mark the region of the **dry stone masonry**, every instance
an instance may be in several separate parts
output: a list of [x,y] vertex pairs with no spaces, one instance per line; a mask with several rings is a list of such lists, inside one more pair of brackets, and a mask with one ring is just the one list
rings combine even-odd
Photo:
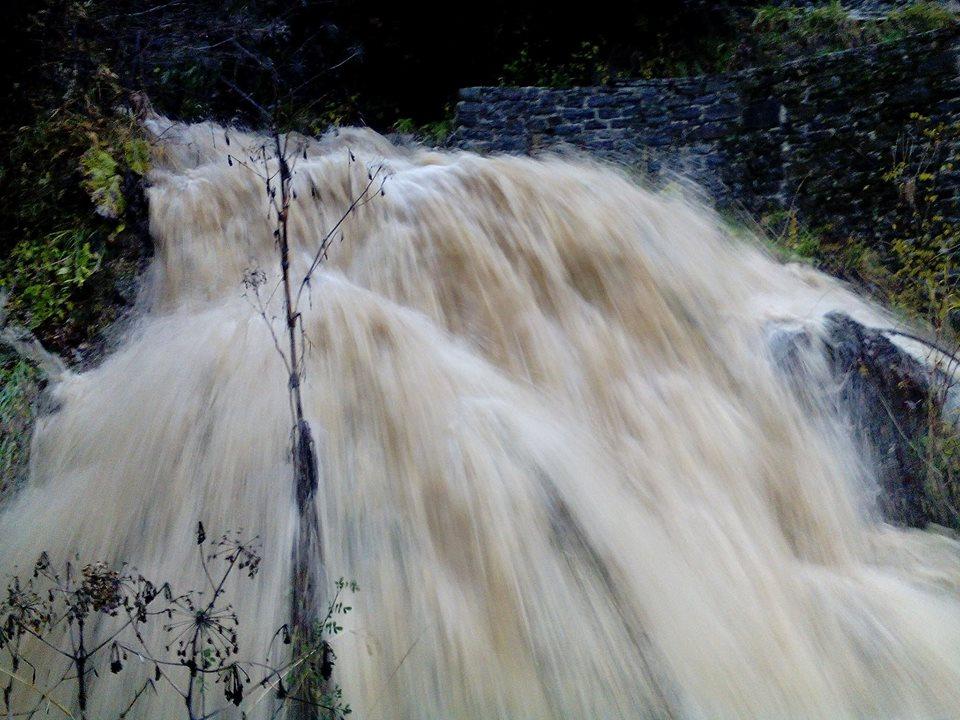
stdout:
[[463,148],[484,152],[531,153],[571,147],[646,171],[654,180],[678,172],[702,185],[721,208],[739,208],[756,215],[793,207],[810,223],[824,230],[869,232],[877,213],[888,203],[890,190],[880,177],[893,163],[892,150],[916,111],[935,120],[960,121],[960,36],[954,29],[912,36],[900,42],[875,45],[804,59],[776,67],[758,68],[724,75],[638,81],[614,86],[561,89],[537,87],[474,87],[461,90],[453,142]]

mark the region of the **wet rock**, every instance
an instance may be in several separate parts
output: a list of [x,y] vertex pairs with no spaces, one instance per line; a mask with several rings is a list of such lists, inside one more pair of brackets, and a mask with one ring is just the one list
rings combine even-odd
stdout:
[[886,518],[898,523],[921,527],[929,521],[923,508],[924,468],[920,451],[927,426],[928,401],[932,401],[932,384],[937,381],[937,373],[903,350],[877,329],[869,328],[840,313],[833,313],[827,316],[825,356],[839,389],[837,403],[850,424],[855,437],[863,443],[872,455],[881,489],[880,508]]
[[[781,326],[771,330],[767,347],[775,364],[782,372],[792,391],[809,407],[827,408],[839,414],[874,467],[880,491],[878,508],[886,520],[899,524],[923,528],[930,520],[924,506],[924,463],[920,453],[928,423],[928,402],[936,402],[935,384],[945,381],[943,375],[916,359],[892,341],[884,331],[866,326],[841,313],[826,315],[824,335],[815,338],[802,329]],[[811,351],[820,351],[812,356],[825,362],[834,383],[823,384],[822,376],[810,365]]]

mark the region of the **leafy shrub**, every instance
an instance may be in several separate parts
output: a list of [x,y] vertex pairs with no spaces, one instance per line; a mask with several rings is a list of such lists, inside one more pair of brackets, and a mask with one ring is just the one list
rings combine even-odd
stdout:
[[448,105],[445,110],[444,117],[439,120],[418,126],[412,118],[400,118],[391,126],[394,133],[413,135],[425,143],[431,145],[442,145],[454,130],[454,119],[452,106]]
[[616,77],[608,62],[603,59],[600,45],[585,41],[565,59],[559,62],[542,60],[528,47],[523,47],[515,58],[504,65],[500,82],[504,85],[536,85],[562,88],[566,87],[607,84]]
[[150,148],[132,117],[125,113],[103,112],[69,103],[55,114],[39,118],[33,125],[22,127],[10,145],[9,154],[0,160],[0,219],[7,231],[0,249],[0,286],[10,294],[8,308],[14,321],[33,330],[56,350],[93,335],[115,316],[113,288],[115,281],[136,271],[135,256],[141,252],[139,238],[128,230],[131,219],[137,221],[139,180],[149,167]]
[[90,232],[84,228],[56,231],[36,241],[25,241],[16,245],[6,263],[5,282],[13,292],[10,302],[10,311],[25,318],[27,327],[35,329],[48,322],[62,322],[74,308],[74,292],[83,286],[100,267],[101,256],[91,249]]
[[956,214],[950,186],[954,170],[960,161],[956,156],[960,145],[960,124],[934,123],[927,117],[914,113],[911,117],[912,122],[902,133],[895,149],[893,165],[882,178],[896,186],[900,201],[883,221],[888,238],[892,280],[889,299],[909,312],[924,318],[939,332],[948,326],[960,307],[960,277],[957,266],[960,249],[960,230],[951,217]]

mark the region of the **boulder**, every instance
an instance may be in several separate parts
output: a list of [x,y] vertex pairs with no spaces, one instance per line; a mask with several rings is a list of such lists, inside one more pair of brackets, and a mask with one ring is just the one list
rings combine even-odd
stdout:
[[[924,502],[925,463],[921,452],[929,424],[929,412],[943,413],[944,393],[936,391],[945,386],[945,376],[938,370],[918,360],[892,340],[890,330],[868,327],[841,313],[835,312],[825,316],[824,332],[814,337],[807,331],[778,326],[770,335],[770,350],[774,360],[792,389],[811,410],[816,406],[838,414],[873,465],[880,490],[877,507],[888,522],[922,528],[931,521]],[[810,364],[810,350],[816,348],[815,358],[822,358],[835,383],[824,384]],[[930,402],[939,406],[931,409]]]

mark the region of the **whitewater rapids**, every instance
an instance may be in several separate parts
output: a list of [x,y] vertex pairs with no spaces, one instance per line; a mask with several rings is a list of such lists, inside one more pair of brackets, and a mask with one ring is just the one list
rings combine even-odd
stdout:
[[[832,407],[800,404],[776,370],[767,346],[772,326],[820,332],[824,313],[838,309],[868,324],[890,321],[837,283],[810,269],[777,263],[755,243],[732,238],[713,215],[678,196],[648,191],[622,173],[581,160],[496,158],[395,147],[369,131],[345,131],[322,140],[297,139],[291,230],[293,276],[303,276],[321,240],[382,162],[383,192],[354,212],[299,305],[307,338],[304,406],[317,438],[321,477],[318,498],[327,587],[342,575],[360,584],[336,647],[336,679],[361,720],[621,719],[728,720],[937,720],[960,717],[960,544],[937,534],[893,528],[878,519],[873,469]],[[263,182],[248,166],[265,139],[207,124],[183,126],[156,119],[149,124],[158,139],[148,193],[155,253],[131,332],[95,370],[66,376],[52,391],[57,408],[36,427],[30,481],[0,516],[0,570],[29,566],[42,549],[56,556],[128,561],[150,577],[201,587],[192,535],[198,520],[217,533],[240,528],[263,539],[264,566],[256,580],[239,579],[229,595],[241,619],[241,647],[259,653],[289,614],[290,554],[296,524],[289,457],[291,416],[283,362],[242,278],[259,268],[274,330],[283,339],[276,246]],[[134,671],[96,680],[91,718],[113,718],[142,681]],[[182,717],[179,697],[145,695],[133,714],[146,719]],[[804,359],[827,399],[836,385],[815,346]],[[243,707],[252,717],[268,716],[267,702]]]

